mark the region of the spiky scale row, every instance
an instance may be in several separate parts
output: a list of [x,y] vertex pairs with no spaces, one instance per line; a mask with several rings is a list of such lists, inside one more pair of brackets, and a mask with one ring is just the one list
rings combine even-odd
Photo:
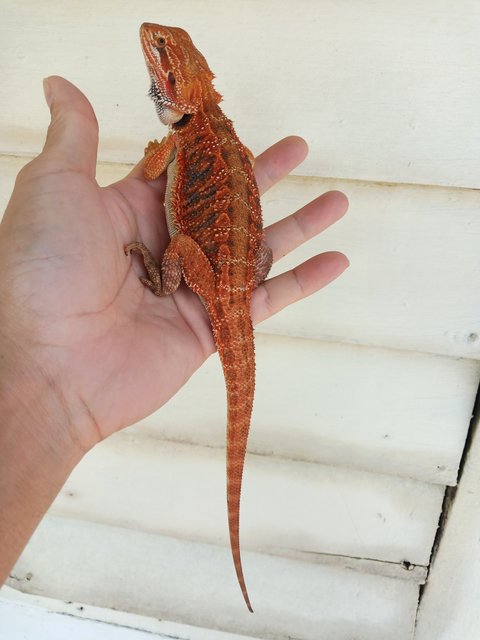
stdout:
[[239,536],[239,515],[243,470],[254,396],[255,365],[253,331],[250,315],[251,291],[267,276],[272,260],[271,251],[264,242],[259,194],[253,172],[253,155],[239,140],[231,123],[218,106],[221,98],[212,85],[213,76],[205,59],[182,29],[144,23],[140,32],[143,50],[152,83],[150,92],[162,123],[170,125],[170,133],[160,142],[150,142],[145,151],[145,177],[153,180],[168,167],[165,205],[171,241],[159,266],[145,245],[136,241],[126,247],[126,252],[139,251],[143,255],[148,277],[141,280],[157,295],[173,293],[178,286],[182,275],[190,288],[202,298],[210,318],[214,339],[222,363],[227,389],[227,497],[230,541],[236,573],[247,607],[252,611],[242,570]]

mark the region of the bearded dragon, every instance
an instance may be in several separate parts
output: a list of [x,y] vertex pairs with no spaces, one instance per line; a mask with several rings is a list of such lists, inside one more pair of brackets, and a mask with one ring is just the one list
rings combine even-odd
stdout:
[[215,343],[223,367],[227,394],[227,500],[230,543],[237,578],[248,609],[252,611],[242,568],[239,537],[239,516],[243,469],[253,403],[255,379],[254,341],[250,310],[252,290],[265,279],[272,264],[272,252],[265,242],[259,195],[253,171],[253,155],[239,140],[230,121],[219,107],[221,97],[212,84],[214,76],[204,57],[194,45],[189,35],[183,29],[146,23],[140,28],[140,38],[151,83],[150,94],[161,122],[169,127],[168,135],[161,141],[150,142],[145,150],[144,176],[151,181],[167,170],[165,205],[170,241],[160,265],[142,242],[132,242],[125,247],[125,253],[140,252],[148,275],[140,280],[157,296],[173,294],[183,278],[189,288],[200,296],[208,313]]

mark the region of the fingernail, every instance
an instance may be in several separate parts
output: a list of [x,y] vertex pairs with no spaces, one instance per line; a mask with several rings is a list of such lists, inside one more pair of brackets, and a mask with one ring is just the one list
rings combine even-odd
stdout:
[[52,99],[52,95],[50,83],[49,80],[51,79],[48,77],[43,79],[43,87],[45,98],[46,101],[49,108],[51,108]]

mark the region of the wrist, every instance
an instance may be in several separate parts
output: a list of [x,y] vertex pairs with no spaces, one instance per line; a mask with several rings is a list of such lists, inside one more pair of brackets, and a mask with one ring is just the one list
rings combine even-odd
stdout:
[[29,431],[29,437],[38,440],[51,450],[52,454],[57,450],[66,457],[83,455],[101,440],[98,427],[90,411],[77,392],[78,385],[72,384],[70,361],[65,349],[51,344],[47,332],[30,321],[28,325],[22,313],[16,313],[14,321],[9,313],[4,313],[10,306],[1,304],[3,308],[0,317],[0,415],[8,417],[9,422],[21,424],[23,430]]
[[75,437],[75,431],[71,426],[71,416],[56,386],[42,373],[35,368],[28,355],[9,341],[2,338],[0,345],[0,510],[2,514],[0,522],[0,585],[5,578],[33,532],[73,469],[86,452]]
[[60,387],[33,356],[34,350],[0,334],[0,413],[4,427],[19,434],[49,451],[53,456],[57,451],[59,456],[79,457],[90,448],[81,442],[74,427],[74,417]]

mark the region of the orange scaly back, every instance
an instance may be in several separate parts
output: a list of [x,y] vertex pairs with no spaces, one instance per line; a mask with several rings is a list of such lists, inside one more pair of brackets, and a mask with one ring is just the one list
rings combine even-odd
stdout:
[[214,339],[222,364],[227,388],[227,495],[230,541],[236,574],[248,609],[252,611],[244,579],[240,554],[239,527],[240,500],[244,462],[253,404],[255,371],[253,330],[250,315],[251,292],[266,277],[272,262],[271,251],[264,242],[260,200],[253,172],[252,154],[239,140],[230,121],[219,107],[221,97],[212,85],[213,75],[203,55],[196,49],[187,33],[183,29],[144,23],[140,30],[142,46],[151,81],[150,93],[161,122],[169,126],[169,134],[160,142],[150,142],[145,151],[145,176],[152,180],[168,169],[165,207],[171,240],[160,267],[142,242],[132,242],[125,248],[127,253],[137,251],[142,254],[148,276],[140,279],[156,296],[174,293],[183,277],[187,285],[202,298],[210,318]]

